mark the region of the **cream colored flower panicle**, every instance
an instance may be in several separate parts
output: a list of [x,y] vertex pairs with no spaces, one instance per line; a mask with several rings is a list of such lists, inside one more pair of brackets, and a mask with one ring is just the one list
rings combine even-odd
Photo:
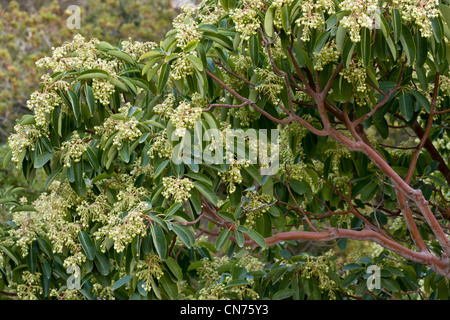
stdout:
[[394,7],[398,9],[403,19],[407,21],[414,21],[419,27],[422,37],[430,37],[432,34],[432,27],[430,19],[434,18],[439,16],[439,10],[438,8],[439,4],[439,0],[423,0],[419,1],[413,0],[393,0]]
[[143,259],[138,261],[136,265],[136,275],[138,279],[143,280],[142,288],[148,292],[152,290],[153,286],[155,284],[155,280],[159,280],[165,273],[161,267],[162,262],[158,256],[153,254],[149,254]]
[[166,199],[172,198],[176,202],[182,202],[187,200],[191,197],[190,190],[194,189],[194,184],[190,179],[186,178],[164,177],[163,180],[163,189],[162,194]]
[[[52,69],[54,73],[61,72],[66,72],[75,69],[80,69],[84,70],[95,69],[104,71],[113,78],[118,78],[116,71],[119,64],[118,60],[112,59],[108,59],[100,55],[95,46],[100,42],[97,38],[86,41],[84,37],[77,34],[71,42],[66,42],[61,46],[53,49],[53,53],[51,57],[46,57],[37,61],[36,65],[41,68],[47,68]],[[105,105],[109,104],[111,95],[115,92],[115,86],[106,79],[94,79],[92,84],[94,95],[96,100]],[[131,54],[139,45],[126,44],[125,46]],[[32,100],[29,105],[36,108],[36,104]],[[52,104],[47,104],[47,111]]]
[[101,141],[105,141],[111,137],[111,135],[115,134],[113,141],[114,146],[121,147],[124,141],[134,141],[142,136],[142,132],[139,130],[138,126],[139,122],[133,115],[129,115],[130,108],[133,106],[128,102],[123,106],[118,109],[119,113],[123,116],[122,119],[115,118],[109,117],[101,126],[97,126],[94,128],[96,133],[102,136]]
[[324,25],[325,21],[323,15],[325,12],[331,15],[335,13],[335,4],[333,0],[306,0],[301,3],[302,12],[302,16],[295,21],[298,26],[303,28],[301,40],[304,41],[309,41],[311,35],[312,29],[319,29]]
[[181,6],[181,13],[174,19],[173,24],[173,28],[178,32],[176,33],[177,45],[178,47],[183,48],[188,44],[193,41],[200,41],[202,36],[201,32],[196,28],[198,28],[198,24],[194,16],[198,14],[198,9],[188,5]]
[[379,10],[378,1],[376,0],[360,0],[356,1],[352,0],[345,0],[340,3],[340,8],[345,11],[351,12],[340,21],[341,25],[349,30],[350,37],[353,42],[359,42],[361,39],[360,32],[361,28],[368,28],[370,29],[374,27],[374,20],[375,16]]
[[[196,121],[200,120],[203,108],[206,108],[206,102],[199,93],[196,92],[192,94],[191,101],[183,100],[177,103],[175,97],[172,93],[168,94],[163,102],[155,106],[155,112],[160,115],[167,117],[171,120],[176,129],[174,133],[179,137],[183,137],[188,129],[192,128]],[[172,139],[172,136],[167,138]]]
[[233,20],[235,24],[236,31],[241,34],[241,39],[246,41],[250,39],[251,36],[257,34],[259,28],[261,23],[260,17],[257,10],[261,10],[265,5],[263,0],[243,0],[242,8],[234,10],[230,15]]
[[17,124],[14,128],[14,132],[8,139],[8,145],[11,150],[12,154],[11,161],[15,163],[18,168],[22,167],[21,166],[21,162],[28,148],[32,151],[34,151],[36,141],[42,136],[46,134],[34,124],[29,125],[25,125]]
[[84,153],[87,148],[87,143],[82,140],[77,132],[75,131],[72,136],[70,140],[63,142],[61,149],[63,153],[62,159],[64,163],[64,167],[70,167],[72,161],[76,162],[80,162]]

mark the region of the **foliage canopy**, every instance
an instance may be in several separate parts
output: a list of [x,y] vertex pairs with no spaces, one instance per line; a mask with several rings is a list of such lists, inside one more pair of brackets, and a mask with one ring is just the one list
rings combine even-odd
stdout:
[[[207,0],[194,9],[186,6],[160,44],[124,41],[118,47],[95,39],[88,41],[81,36],[55,49],[52,56],[39,60],[37,65],[54,71],[43,77],[41,89],[32,94],[28,104],[35,114],[24,116],[9,139],[10,152],[4,163],[15,162],[30,183],[38,169],[48,173],[47,191],[30,205],[26,199],[13,199],[14,188],[0,201],[4,210],[0,241],[2,286],[14,290],[20,298],[115,299],[346,299],[350,298],[377,299],[447,299],[449,294],[450,246],[448,241],[449,193],[448,145],[450,84],[449,69],[450,8],[446,3],[405,1]],[[253,163],[238,158],[256,148],[248,136],[227,153],[227,161],[179,162],[171,155],[197,127],[219,131],[221,138],[233,129],[276,130],[280,137],[266,146],[279,157],[280,168],[271,174],[260,174],[271,163],[264,157]],[[345,251],[350,240],[370,241],[371,250],[357,250],[345,256],[345,266],[339,258],[340,251],[332,250],[309,255],[304,241],[324,242]],[[189,151],[195,155],[199,150],[212,157],[227,147],[220,137],[207,137]],[[381,288],[367,288],[367,269],[371,264],[381,267]],[[81,289],[71,288],[74,269],[81,271]]]

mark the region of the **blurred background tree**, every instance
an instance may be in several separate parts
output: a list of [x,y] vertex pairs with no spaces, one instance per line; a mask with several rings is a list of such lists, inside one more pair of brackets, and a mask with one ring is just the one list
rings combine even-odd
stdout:
[[[28,112],[26,102],[31,93],[38,85],[41,73],[35,66],[35,62],[39,59],[50,54],[53,47],[58,47],[64,42],[72,39],[75,34],[80,34],[89,38],[98,38],[116,44],[121,40],[130,38],[140,41],[159,41],[171,27],[171,22],[177,13],[176,4],[166,0],[80,0],[76,1],[60,0],[20,0],[16,1],[0,0],[0,144],[4,144],[18,116]],[[70,14],[66,9],[71,5],[78,5],[81,10],[81,29],[68,29],[67,20]]]

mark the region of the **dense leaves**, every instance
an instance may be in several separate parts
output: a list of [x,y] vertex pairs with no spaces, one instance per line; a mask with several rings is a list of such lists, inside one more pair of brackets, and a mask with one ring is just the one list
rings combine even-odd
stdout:
[[[35,115],[24,117],[9,140],[10,151],[4,163],[11,161],[21,168],[26,179],[31,182],[39,169],[47,173],[46,191],[30,206],[8,194],[0,201],[5,214],[0,239],[2,290],[13,290],[20,298],[141,299],[448,299],[448,230],[449,206],[448,134],[450,83],[449,72],[447,4],[426,9],[407,1],[352,6],[353,1],[261,1],[208,0],[196,8],[187,7],[173,22],[174,27],[159,44],[138,42],[113,44],[78,37],[55,51],[54,55],[37,63],[54,71],[44,78],[43,87],[29,98]],[[370,287],[371,267],[376,267],[380,287]],[[81,277],[80,286],[74,289],[69,284],[71,278]],[[325,242],[332,250],[311,246],[316,241]],[[422,15],[410,16],[411,10],[429,10]]]

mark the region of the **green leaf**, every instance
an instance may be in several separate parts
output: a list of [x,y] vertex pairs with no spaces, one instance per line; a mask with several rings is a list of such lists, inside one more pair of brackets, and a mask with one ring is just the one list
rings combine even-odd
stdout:
[[134,64],[134,61],[130,55],[124,52],[115,50],[110,50],[106,52],[108,55],[116,57],[131,64]]
[[274,27],[273,25],[274,15],[276,8],[276,7],[272,5],[267,9],[264,21],[264,28],[266,35],[270,38],[272,38],[274,34]]
[[105,276],[109,275],[110,271],[112,266],[110,261],[106,258],[104,254],[98,251],[96,251],[94,261],[94,263],[100,273],[101,274]]
[[73,170],[74,177],[75,179],[73,183],[71,183],[71,185],[73,189],[79,196],[83,196],[86,192],[86,184],[83,178],[84,167],[82,161],[77,161],[79,162],[72,161],[71,166]]
[[180,267],[174,258],[170,257],[166,257],[168,258],[164,261],[169,269],[179,281],[183,280],[183,273]]
[[242,232],[238,230],[235,230],[235,235],[236,241],[239,247],[242,248],[244,246],[245,240],[245,239]]
[[105,71],[98,69],[90,69],[92,70],[87,70],[83,72],[82,72],[78,75],[78,79],[79,81],[83,80],[100,79],[110,80],[111,78],[111,76]]
[[415,60],[416,53],[416,49],[415,45],[414,40],[410,31],[405,25],[402,29],[402,32],[400,37],[400,41],[405,52],[407,59],[407,61],[408,65],[412,66]]
[[80,231],[78,235],[80,242],[85,253],[87,258],[90,260],[94,260],[96,252],[95,249],[95,247],[89,235],[84,231]]
[[167,253],[167,243],[164,232],[163,232],[162,228],[158,225],[154,225],[151,229],[152,236],[155,247],[159,257],[162,261],[164,259]]
[[400,14],[398,10],[394,8],[393,12],[393,16],[392,20],[393,24],[394,38],[395,43],[397,43],[402,33],[402,19]]
[[195,244],[193,243],[195,242],[193,234],[188,230],[188,228],[181,226],[177,223],[173,223],[172,226],[173,230],[181,239],[186,245],[189,249],[190,248]]
[[360,42],[361,49],[361,53],[364,66],[367,67],[369,64],[371,57],[372,54],[371,49],[372,38],[370,29],[366,28],[362,28],[361,33],[362,31],[361,38],[361,44]]
[[330,35],[331,31],[326,31],[322,33],[317,37],[317,38],[314,45],[314,53],[318,54],[321,50],[325,44],[328,39]]
[[37,210],[31,205],[20,205],[22,206],[18,206],[11,210],[12,213],[17,212],[37,212]]
[[166,63],[162,66],[159,78],[158,87],[158,94],[162,94],[163,91],[167,83],[169,77],[170,71],[170,65]]
[[114,283],[111,288],[112,291],[114,291],[118,289],[124,285],[134,277],[130,275],[128,275],[121,278],[115,282]]
[[258,37],[257,35],[254,35],[250,37],[249,44],[250,57],[251,57],[253,65],[256,66],[258,65],[259,59],[259,49],[260,47]]
[[199,42],[196,40],[194,40],[192,41],[186,45],[183,49],[183,51],[187,53],[188,52],[190,52],[196,49]]
[[139,59],[139,61],[146,59],[158,58],[156,59],[158,59],[164,56],[164,54],[160,49],[156,49],[143,54]]
[[14,252],[9,249],[8,247],[1,245],[0,246],[0,250],[4,252],[18,267],[20,265],[20,261],[18,257],[16,256]]
[[35,159],[34,164],[34,168],[38,168],[42,167],[52,158],[53,154],[49,152],[48,152],[41,154]]
[[36,116],[31,115],[27,114],[25,116],[24,114],[21,120],[20,124],[25,126],[26,125],[36,124]]
[[416,62],[417,66],[421,67],[425,64],[428,54],[429,49],[428,48],[428,41],[426,37],[422,37],[420,33],[418,31],[415,35],[415,41],[417,56]]
[[416,98],[419,103],[425,108],[428,113],[430,113],[431,109],[431,105],[428,99],[421,93],[420,92],[413,89],[412,88],[411,92]]
[[294,191],[295,192],[300,195],[305,195],[309,198],[311,198],[313,194],[312,191],[311,186],[305,181],[300,181],[292,179],[290,181],[290,186]]
[[225,243],[229,238],[231,234],[231,231],[228,229],[223,229],[220,233],[216,240],[216,247],[219,251],[222,248]]
[[257,185],[261,185],[261,176],[258,170],[255,166],[251,165],[243,169],[259,184]]
[[97,155],[96,154],[92,148],[91,146],[87,146],[86,151],[86,155],[89,162],[95,171],[97,172],[100,170],[100,166]]
[[277,292],[273,295],[272,300],[283,300],[289,298],[294,294],[294,290],[290,288],[285,288],[287,289],[283,289]]
[[157,168],[154,173],[153,178],[155,179],[161,174],[168,164],[169,162],[169,160],[166,160],[162,162]]
[[400,287],[398,283],[392,278],[383,278],[385,277],[381,278],[381,286],[386,289],[393,292],[397,292],[400,291]]
[[195,181],[194,184],[195,189],[197,189],[206,199],[208,201],[213,204],[217,206],[218,199],[216,195],[209,185],[206,184],[206,183],[199,181]]
[[80,115],[81,113],[81,108],[77,94],[71,90],[68,90],[69,97],[70,101],[70,106],[73,112],[77,126],[79,126]]
[[250,238],[252,238],[263,250],[266,246],[266,242],[263,236],[262,236],[257,232],[253,230],[249,229],[244,233],[247,233]]
[[285,31],[288,31],[290,27],[290,22],[289,7],[290,6],[286,5],[282,7],[281,12],[281,16],[282,26]]
[[189,55],[187,55],[187,59],[191,62],[192,66],[198,70],[199,72],[203,71],[204,69],[202,62],[199,58],[191,54]]
[[205,183],[211,187],[213,186],[213,182],[206,176],[200,173],[194,172],[190,172],[184,175],[194,180],[196,180],[201,181]]
[[219,33],[208,32],[206,31],[204,32],[203,33],[204,37],[211,40],[227,49],[231,51],[234,51],[233,42],[227,37]]
[[95,98],[92,87],[90,86],[86,86],[85,91],[86,100],[88,105],[91,116],[93,116],[95,112],[96,109]]
[[166,217],[168,217],[172,215],[182,207],[182,203],[178,202],[176,203],[175,203],[168,209],[167,209],[165,213]]
[[410,121],[412,118],[414,114],[414,107],[410,94],[406,93],[404,93],[400,95],[399,100],[400,110],[406,121]]

